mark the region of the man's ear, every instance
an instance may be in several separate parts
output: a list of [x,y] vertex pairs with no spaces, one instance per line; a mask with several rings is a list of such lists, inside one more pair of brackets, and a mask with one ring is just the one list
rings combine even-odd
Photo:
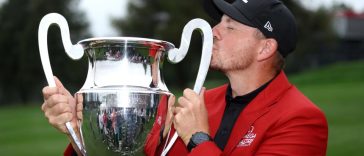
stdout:
[[264,43],[262,43],[263,48],[261,50],[258,54],[257,60],[259,61],[263,61],[267,59],[272,57],[277,52],[278,44],[276,40],[272,38],[268,38],[261,41]]

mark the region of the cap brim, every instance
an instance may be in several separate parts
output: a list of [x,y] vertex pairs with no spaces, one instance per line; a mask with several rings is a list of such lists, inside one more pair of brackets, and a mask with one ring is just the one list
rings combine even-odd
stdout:
[[225,14],[231,18],[243,24],[253,27],[255,27],[242,13],[231,4],[227,2],[224,0],[205,0],[204,5],[205,8],[207,13],[214,19],[218,21],[220,21],[223,14]]

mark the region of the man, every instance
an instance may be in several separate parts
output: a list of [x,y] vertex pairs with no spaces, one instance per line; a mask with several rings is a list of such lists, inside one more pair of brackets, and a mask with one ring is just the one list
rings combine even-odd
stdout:
[[[166,123],[162,124],[156,122],[146,141],[144,150],[147,155],[160,155],[165,144],[170,141],[166,139],[170,128],[173,135],[176,130],[179,137],[167,154],[172,156],[187,155],[206,155],[210,156],[219,155],[244,156],[259,155],[288,155],[317,156],[325,155],[326,151],[328,132],[327,124],[324,114],[296,88],[289,83],[283,71],[284,58],[294,50],[296,42],[296,24],[293,16],[283,3],[278,0],[236,0],[231,4],[221,0],[209,0],[211,12],[217,14],[220,21],[213,29],[214,43],[211,67],[224,73],[229,80],[228,84],[207,91],[203,89],[199,95],[188,89],[184,90],[182,97],[178,98],[178,105],[173,108],[174,97],[170,98]],[[52,125],[66,133],[64,123],[75,119],[70,112],[78,112],[83,108],[68,109],[56,109],[57,103],[70,103],[73,99],[68,96],[60,96],[54,93],[63,93],[69,95],[61,85],[60,81],[56,81],[60,89],[45,87],[43,91],[45,101],[42,108]],[[78,114],[77,118],[82,118],[82,114]],[[65,152],[72,152],[71,147]],[[66,116],[63,112],[68,112]]]
[[[284,57],[294,50],[296,42],[296,24],[293,16],[283,3],[278,0],[236,0],[231,4],[221,0],[210,0],[210,14],[222,20],[213,29],[214,39],[213,54],[210,67],[224,73],[229,80],[229,84],[207,91],[202,91],[199,95],[188,89],[184,90],[183,97],[178,98],[178,106],[169,110],[174,113],[173,125],[179,136],[177,140],[170,150],[169,155],[177,156],[181,155],[203,155],[214,156],[223,155],[240,156],[263,155],[281,155],[324,156],[326,152],[328,132],[327,122],[323,113],[296,88],[289,83],[282,69],[284,65]],[[167,120],[166,127],[156,124],[148,137],[145,148],[146,155],[160,155],[167,140],[166,133],[170,127]]]

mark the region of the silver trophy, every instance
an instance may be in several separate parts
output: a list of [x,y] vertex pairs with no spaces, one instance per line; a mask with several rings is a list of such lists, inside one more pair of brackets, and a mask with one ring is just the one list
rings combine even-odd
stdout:
[[168,60],[173,63],[178,63],[186,56],[192,33],[196,29],[200,30],[203,36],[203,43],[202,56],[196,82],[194,87],[194,91],[199,92],[204,82],[210,62],[212,47],[212,33],[210,25],[205,21],[201,19],[194,19],[187,23],[183,30],[181,41],[180,48],[175,48],[173,44],[165,41],[145,38],[125,37],[117,37],[91,38],[80,41],[74,45],[71,43],[68,24],[62,15],[55,13],[50,13],[43,17],[39,26],[38,37],[40,54],[43,67],[48,84],[52,87],[56,86],[53,77],[48,54],[47,37],[48,29],[51,24],[55,24],[60,27],[64,48],[68,56],[74,60],[79,60],[85,53],[89,61],[89,65],[87,77],[83,86],[77,93],[76,98],[83,103],[83,117],[79,131],[81,136],[77,136],[70,123],[66,123],[67,128],[83,155],[95,156],[108,155],[143,155],[143,145],[146,137],[152,127],[155,120],[162,122],[165,120],[166,112],[157,118],[156,113],[159,105],[167,105],[167,100],[170,94],[161,74],[165,56],[168,56]]

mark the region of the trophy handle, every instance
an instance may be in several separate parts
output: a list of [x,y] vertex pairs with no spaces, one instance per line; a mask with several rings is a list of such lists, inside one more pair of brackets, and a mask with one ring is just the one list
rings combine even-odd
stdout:
[[[213,42],[213,36],[211,26],[205,20],[201,19],[194,19],[189,22],[186,25],[183,30],[182,36],[181,39],[180,48],[176,48],[169,51],[168,53],[168,57],[169,61],[173,63],[177,63],[183,60],[183,59],[186,55],[189,47],[192,34],[192,32],[196,29],[200,30],[201,34],[203,37],[203,41],[202,54],[198,72],[195,84],[193,89],[196,93],[200,93],[208,71],[211,59]],[[177,132],[176,132],[171,139],[171,140],[168,144],[164,149],[161,156],[165,156],[168,152],[176,140],[178,136]]]
[[[46,78],[49,86],[52,87],[56,87],[55,81],[53,77],[53,74],[50,63],[48,50],[47,39],[48,30],[49,26],[53,24],[57,24],[60,27],[63,45],[66,52],[69,57],[75,60],[80,59],[83,55],[84,54],[82,46],[77,44],[73,45],[71,42],[68,24],[66,20],[62,15],[55,13],[50,13],[43,17],[40,23],[38,30],[38,41],[41,60],[41,61]],[[85,152],[83,146],[82,146],[80,141],[76,135],[75,131],[74,131],[70,122],[66,122],[66,126],[71,135],[81,152],[85,155]]]
[[171,49],[168,53],[168,60],[173,63],[178,63],[183,60],[187,53],[189,47],[192,34],[192,32],[196,29],[200,30],[201,34],[203,37],[203,41],[202,54],[198,72],[193,91],[194,90],[197,93],[199,93],[202,87],[206,77],[209,67],[211,59],[213,40],[212,30],[211,27],[205,20],[197,18],[192,20],[187,23],[183,30],[182,36],[181,39],[180,47],[178,48]]

